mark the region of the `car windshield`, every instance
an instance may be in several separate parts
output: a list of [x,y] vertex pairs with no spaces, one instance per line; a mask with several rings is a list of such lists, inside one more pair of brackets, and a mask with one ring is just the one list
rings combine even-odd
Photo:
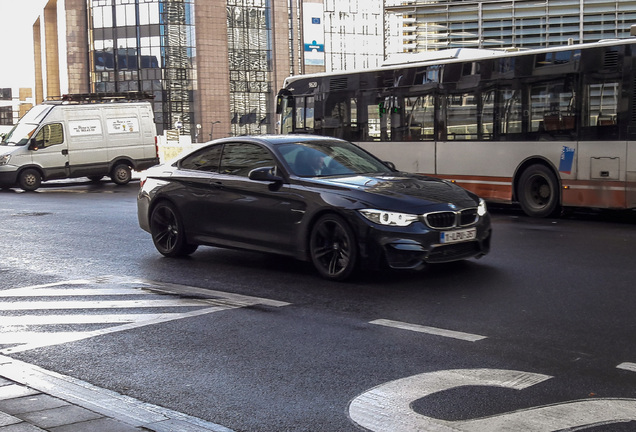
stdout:
[[30,110],[22,117],[18,123],[4,138],[1,144],[7,146],[22,146],[27,144],[40,122],[53,107],[53,105],[37,105]]
[[290,168],[293,174],[303,177],[309,177],[339,175],[380,174],[393,172],[389,167],[376,158],[353,144],[342,141],[312,141],[308,142],[286,143],[277,147]]

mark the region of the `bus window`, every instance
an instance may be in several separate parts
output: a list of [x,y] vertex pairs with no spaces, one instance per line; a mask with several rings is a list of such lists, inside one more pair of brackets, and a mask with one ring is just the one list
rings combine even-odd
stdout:
[[469,140],[478,139],[477,128],[477,114],[478,112],[477,99],[474,94],[468,93],[463,94],[456,94],[448,95],[447,100],[447,140]]
[[312,96],[306,98],[305,117],[305,128],[311,130],[315,129],[314,128],[314,97]]
[[366,106],[367,110],[367,124],[363,131],[364,133],[364,139],[372,141],[391,141],[391,111],[392,107],[390,98],[373,97],[372,95],[367,95],[366,101],[369,101]]
[[499,131],[502,135],[517,134],[522,133],[522,106],[521,95],[518,90],[502,89],[499,93],[498,122],[499,120]]
[[313,131],[314,127],[314,96],[308,96],[306,97],[295,97],[295,130],[309,130]]
[[585,121],[585,126],[598,126],[600,127],[616,125],[619,93],[619,87],[618,83],[605,83],[601,84],[593,84],[588,86],[587,91],[587,108],[588,112]]
[[423,95],[419,96],[408,97],[404,99],[405,107],[407,129],[405,139],[417,141],[420,140],[434,140],[435,106],[435,99],[433,95]]
[[531,117],[530,132],[546,132],[550,134],[574,130],[575,126],[575,116],[574,107],[575,95],[573,91],[563,80],[535,85],[531,89]]
[[304,97],[297,97],[295,102],[296,110],[296,118],[295,125],[297,130],[301,130],[305,129],[305,103]]
[[489,140],[493,139],[494,129],[494,122],[495,90],[484,92],[482,94],[481,121],[481,138],[485,140]]
[[355,98],[351,98],[350,101],[350,113],[351,121],[352,139],[358,139],[357,133],[358,131],[358,116],[357,101]]

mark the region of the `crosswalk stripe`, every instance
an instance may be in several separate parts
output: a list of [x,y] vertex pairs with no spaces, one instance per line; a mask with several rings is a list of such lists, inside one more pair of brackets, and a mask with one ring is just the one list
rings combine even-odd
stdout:
[[166,300],[162,299],[160,300],[131,300],[109,301],[44,301],[22,302],[0,303],[0,311],[7,311],[40,310],[46,310],[103,309],[118,308],[116,309],[129,308],[153,308],[176,307],[188,307],[186,306],[199,307],[206,306],[205,300],[188,300],[184,299]]
[[[79,279],[0,290],[0,345],[5,345],[0,354],[16,353],[42,347],[70,342],[107,334],[175,320],[203,315],[215,312],[261,304],[276,307],[286,306],[290,303],[273,300],[188,286],[120,276],[104,276],[91,279]],[[50,332],[47,327],[58,325],[97,325],[102,327],[94,330],[56,331],[53,327]],[[124,312],[131,309],[136,309],[135,313]],[[120,296],[109,300],[108,296]],[[108,313],[99,313],[108,309]]]

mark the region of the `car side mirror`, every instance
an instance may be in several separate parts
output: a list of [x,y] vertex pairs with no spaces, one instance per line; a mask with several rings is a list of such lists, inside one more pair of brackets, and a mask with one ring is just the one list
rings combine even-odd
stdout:
[[393,170],[395,171],[397,170],[396,166],[393,162],[387,161],[383,161],[383,163]]
[[275,169],[274,167],[262,167],[251,170],[247,176],[250,180],[271,182],[274,183],[283,183],[283,178],[275,174],[274,175]]

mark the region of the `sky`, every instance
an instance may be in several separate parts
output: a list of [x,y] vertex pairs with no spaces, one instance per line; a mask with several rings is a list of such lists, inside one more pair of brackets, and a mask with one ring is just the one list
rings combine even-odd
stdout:
[[34,67],[32,26],[45,5],[45,0],[0,0],[0,16],[3,20],[0,24],[0,88],[34,87]]

